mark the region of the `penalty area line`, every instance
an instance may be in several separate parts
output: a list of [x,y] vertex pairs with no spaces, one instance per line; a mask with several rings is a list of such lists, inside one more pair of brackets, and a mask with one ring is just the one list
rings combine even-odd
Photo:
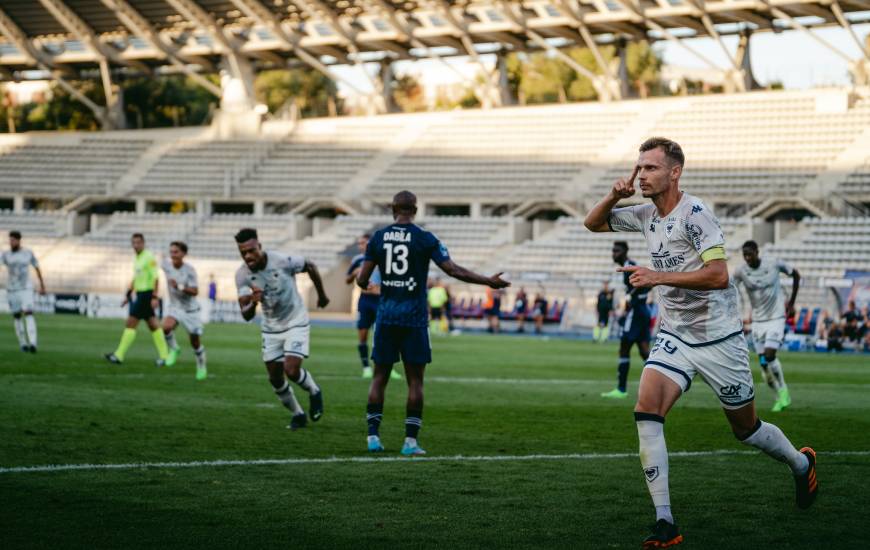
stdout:
[[[56,464],[29,466],[0,467],[0,474],[83,471],[99,471],[153,469],[174,469],[276,465],[358,464],[408,462],[503,462],[536,461],[622,459],[639,457],[637,453],[570,453],[566,454],[496,455],[461,455],[421,457],[383,456],[267,459],[194,461],[180,462],[155,462],[100,464]],[[720,449],[707,451],[678,451],[669,453],[669,457],[706,457],[761,454],[757,451]],[[870,451],[830,451],[817,453],[822,456],[870,456]]]

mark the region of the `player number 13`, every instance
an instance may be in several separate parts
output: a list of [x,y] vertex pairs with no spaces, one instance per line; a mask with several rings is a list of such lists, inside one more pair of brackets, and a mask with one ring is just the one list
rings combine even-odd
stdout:
[[386,274],[404,275],[407,271],[408,267],[408,254],[409,250],[407,245],[403,244],[384,243],[384,248],[386,252]]

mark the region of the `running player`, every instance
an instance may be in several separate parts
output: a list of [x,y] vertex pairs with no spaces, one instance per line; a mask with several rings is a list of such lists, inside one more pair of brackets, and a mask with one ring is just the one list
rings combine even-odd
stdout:
[[425,365],[431,362],[431,348],[428,331],[427,282],[430,260],[434,261],[447,275],[468,283],[484,285],[497,289],[506,287],[510,284],[500,278],[501,273],[488,277],[467,270],[452,261],[445,246],[431,233],[422,229],[413,223],[417,210],[417,197],[409,191],[402,191],[394,196],[391,206],[395,223],[377,231],[369,242],[357,283],[360,288],[367,289],[376,266],[382,273],[381,295],[374,337],[373,357],[375,371],[369,392],[367,410],[368,436],[368,450],[375,453],[384,450],[379,437],[386,387],[394,364],[401,359],[404,363],[408,389],[405,426],[405,440],[401,451],[403,455],[412,456],[426,454],[418,445],[417,438],[422,423],[423,401],[423,382]]
[[166,365],[172,367],[176,362],[181,351],[173,332],[179,323],[183,325],[189,336],[191,346],[196,357],[196,380],[205,380],[207,376],[206,353],[201,341],[203,330],[200,305],[198,299],[198,280],[196,271],[192,265],[184,261],[188,248],[185,242],[173,241],[169,248],[169,259],[163,259],[161,267],[167,278],[169,305],[163,320],[163,331],[169,350]]
[[[373,370],[369,363],[368,336],[369,330],[375,323],[380,295],[380,286],[381,280],[379,271],[375,269],[370,280],[369,288],[361,290],[357,305],[358,352],[362,365],[362,377],[370,380],[373,376]],[[364,255],[370,236],[367,232],[358,239],[357,244],[360,253],[352,259],[351,263],[346,276],[346,284],[353,284],[359,272],[364,260]],[[401,379],[399,372],[393,372],[391,377]]]
[[301,364],[309,355],[310,323],[308,313],[296,286],[295,274],[307,272],[318,294],[317,307],[322,308],[328,306],[329,300],[325,293],[320,275],[315,265],[301,256],[290,256],[274,251],[263,251],[255,229],[243,228],[234,236],[244,263],[236,272],[236,283],[241,314],[247,322],[254,318],[258,304],[262,304],[262,357],[268,373],[269,380],[282,404],[293,414],[289,428],[293,430],[305,427],[307,423],[306,415],[296,399],[287,379],[297,384],[309,393],[309,413],[312,421],[318,421],[323,415],[323,393],[309,372]]
[[[729,280],[724,251],[724,236],[714,215],[702,201],[678,189],[685,158],[678,143],[662,138],[652,138],[641,144],[639,159],[629,179],[617,181],[609,193],[586,215],[585,226],[592,231],[631,231],[644,233],[652,259],[653,269],[637,266],[620,267],[617,271],[629,272],[631,285],[641,288],[659,287],[661,327],[641,378],[635,416],[639,437],[642,468],[656,511],[657,520],[652,533],[643,543],[644,548],[660,548],[678,544],[683,540],[671,513],[668,479],[668,457],[663,429],[665,416],[683,392],[687,391],[697,373],[717,394],[735,436],[741,441],[790,466],[795,479],[797,505],[804,509],[812,505],[817,493],[815,454],[812,448],[796,449],[778,427],[758,419],[754,405],[754,389],[738,306],[737,290]],[[651,203],[615,209],[618,202],[635,194],[634,181],[637,176],[643,197],[651,199]]]
[[[758,244],[750,239],[743,244],[742,253],[746,263],[738,268],[733,277],[736,284],[743,285],[748,295],[752,310],[750,321],[752,325],[753,340],[763,374],[768,386],[776,392],[777,399],[772,409],[773,413],[781,411],[791,404],[791,398],[785,382],[781,364],[777,357],[777,351],[783,342],[785,330],[785,318],[794,316],[794,307],[800,281],[800,273],[778,259],[768,256],[760,258]],[[792,277],[792,288],[790,296],[783,309],[784,298],[780,281],[780,272]]]
[[[630,283],[630,272],[623,272],[623,278],[625,289],[625,314],[622,320],[622,331],[618,359],[618,381],[617,388],[601,394],[602,397],[621,399],[627,398],[627,380],[630,367],[630,354],[632,345],[636,344],[641,357],[645,362],[649,356],[650,326],[650,315],[647,302],[650,292],[648,288],[636,288]],[[628,257],[628,244],[624,241],[615,241],[612,250],[612,257],[614,262],[621,267],[630,266],[636,266],[638,263]]]
[[157,366],[164,366],[168,355],[168,348],[156,314],[159,302],[158,291],[159,280],[157,263],[153,254],[145,248],[145,237],[140,233],[134,233],[131,238],[131,244],[136,256],[134,264],[134,277],[123,301],[122,306],[129,304],[129,313],[123,333],[117,349],[113,352],[103,355],[112,364],[120,364],[124,361],[126,354],[136,337],[136,329],[141,319],[145,320],[151,333],[154,344],[158,352]]
[[9,231],[10,250],[0,253],[0,262],[8,268],[7,289],[7,299],[10,310],[13,315],[14,328],[22,352],[37,353],[37,325],[33,315],[34,305],[33,286],[29,271],[31,265],[37,274],[39,285],[39,292],[42,296],[46,293],[42,274],[37,260],[31,249],[21,248],[21,241],[22,237],[20,231]]

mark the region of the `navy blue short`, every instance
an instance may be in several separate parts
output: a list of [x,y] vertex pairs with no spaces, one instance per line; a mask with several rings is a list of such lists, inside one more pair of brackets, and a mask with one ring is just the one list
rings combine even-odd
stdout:
[[151,304],[153,294],[152,291],[141,291],[135,293],[135,298],[129,304],[129,316],[133,317],[140,320],[146,320],[156,316]]
[[649,342],[651,338],[650,327],[651,319],[647,307],[643,306],[647,311],[643,312],[634,311],[634,309],[630,310],[625,318],[621,340],[633,343],[644,342]]
[[362,298],[358,303],[358,313],[356,326],[358,330],[366,329],[370,329],[375,323],[377,317],[378,303],[377,301],[363,300]]
[[393,365],[401,359],[403,363],[415,365],[423,365],[431,363],[432,359],[428,327],[409,327],[389,325],[383,325],[378,323],[375,327],[372,356],[373,362],[377,365]]

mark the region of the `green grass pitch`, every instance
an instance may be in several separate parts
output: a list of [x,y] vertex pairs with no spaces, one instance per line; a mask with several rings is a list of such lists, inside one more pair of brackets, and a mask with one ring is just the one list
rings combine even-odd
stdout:
[[[285,429],[290,417],[274,397],[259,357],[259,334],[256,326],[209,325],[205,336],[211,378],[198,384],[185,334],[179,333],[184,351],[178,365],[168,370],[153,367],[154,349],[143,326],[124,366],[109,366],[100,355],[115,348],[122,323],[60,316],[39,316],[40,348],[36,357],[19,353],[8,315],[0,318],[0,466],[0,528],[2,548],[389,548],[638,548],[654,518],[637,456],[632,401],[610,402],[597,396],[614,384],[616,346],[569,340],[468,335],[433,338],[434,362],[427,371],[426,407],[420,441],[431,457],[515,457],[508,460],[396,460],[403,435],[405,383],[390,383],[382,432],[387,460],[181,467],[159,466],[109,470],[7,471],[11,467],[62,464],[107,464],[277,459],[366,458],[364,413],[368,383],[360,379],[354,331],[313,327],[311,360],[305,362],[324,390],[326,413],[322,421],[296,433]],[[865,548],[870,527],[870,357],[783,353],[781,357],[794,401],[792,408],[778,415],[768,412],[773,400],[754,365],[761,416],[778,424],[798,446],[810,444],[819,452],[820,497],[812,509],[801,512],[794,507],[792,479],[787,467],[744,447],[732,437],[713,393],[699,380],[669,415],[666,430],[670,451],[700,451],[696,456],[672,456],[670,473],[673,508],[689,548]],[[630,392],[635,393],[641,363],[633,357]],[[297,390],[306,409],[308,396]],[[523,455],[549,455],[519,460]]]

